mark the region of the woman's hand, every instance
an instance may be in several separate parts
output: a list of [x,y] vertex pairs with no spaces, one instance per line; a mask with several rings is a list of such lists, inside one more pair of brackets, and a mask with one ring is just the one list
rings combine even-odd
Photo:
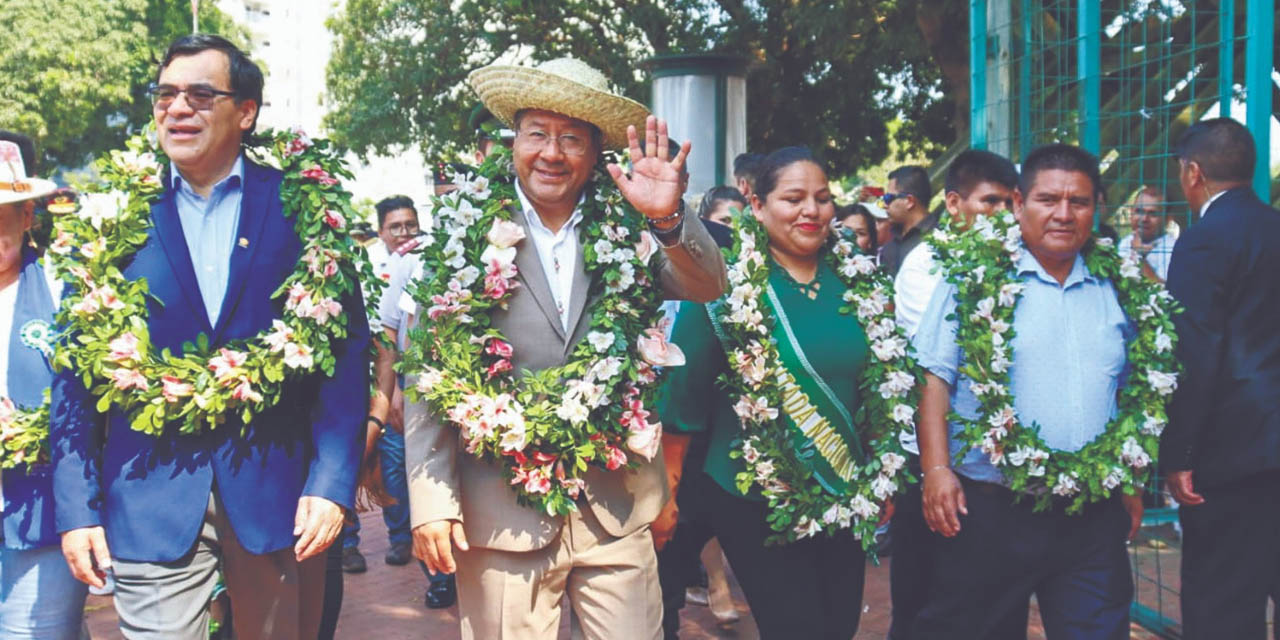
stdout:
[[963,488],[956,475],[949,467],[939,466],[931,468],[924,473],[923,488],[923,515],[930,529],[946,537],[954,537],[961,529],[959,515],[968,515]]

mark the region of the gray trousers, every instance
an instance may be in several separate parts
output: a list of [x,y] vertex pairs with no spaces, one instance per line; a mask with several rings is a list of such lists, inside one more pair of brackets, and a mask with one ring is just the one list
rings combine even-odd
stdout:
[[298,564],[291,547],[263,555],[251,554],[241,547],[224,512],[220,498],[214,491],[210,497],[201,532],[191,551],[177,561],[162,563],[135,562],[117,559],[114,563],[115,587],[114,601],[123,635],[130,640],[204,640],[208,638],[209,604],[221,569],[232,604],[234,633],[237,640],[314,640],[318,635],[325,578],[323,553]]

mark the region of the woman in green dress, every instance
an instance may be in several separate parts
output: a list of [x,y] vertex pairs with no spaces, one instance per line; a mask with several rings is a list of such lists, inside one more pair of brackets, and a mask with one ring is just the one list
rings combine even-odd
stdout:
[[[870,542],[875,525],[888,519],[891,498],[901,487],[901,458],[894,435],[872,438],[863,405],[874,396],[875,410],[884,404],[863,378],[868,366],[884,377],[894,370],[906,371],[900,386],[878,387],[906,403],[915,386],[910,364],[883,297],[889,284],[849,242],[830,238],[835,208],[824,170],[806,149],[793,147],[771,153],[763,162],[748,216],[740,218],[729,296],[707,305],[682,303],[670,339],[685,352],[687,365],[672,370],[659,400],[673,501],[711,523],[742,587],[763,638],[851,639],[859,625],[865,566],[864,542]],[[690,477],[677,477],[691,433],[705,432],[710,443],[703,463],[687,465]],[[668,513],[654,524],[656,538],[662,538],[675,519]],[[871,283],[859,299],[850,285],[857,277]],[[893,419],[885,416],[874,423],[882,426]]]

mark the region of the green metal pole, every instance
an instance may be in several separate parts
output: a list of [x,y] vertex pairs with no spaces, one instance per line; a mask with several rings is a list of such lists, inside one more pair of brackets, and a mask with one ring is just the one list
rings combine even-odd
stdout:
[[715,81],[715,181],[716,186],[727,184],[726,179],[727,113],[727,73],[717,70]]
[[1223,117],[1229,117],[1231,113],[1231,103],[1234,73],[1233,69],[1234,59],[1234,0],[1222,0],[1220,5],[1219,28],[1219,115]]
[[1032,58],[1032,0],[1021,0],[1021,16],[1022,32],[1021,36],[1022,58],[1019,68],[1019,96],[1018,107],[1019,127],[1018,131],[1019,147],[1019,159],[1025,158],[1032,148],[1031,120]]
[[970,0],[970,146],[975,149],[987,149],[986,107],[986,69],[987,31],[986,24],[987,4],[986,0]]
[[1100,56],[1101,32],[1100,3],[1086,0],[1079,3],[1078,34],[1078,77],[1081,87],[1080,119],[1081,123],[1080,142],[1083,148],[1096,155],[1100,154]]
[[1254,189],[1264,202],[1270,203],[1270,122],[1272,110],[1272,79],[1273,57],[1274,0],[1248,0],[1247,7],[1246,67],[1245,72],[1247,99],[1246,124],[1253,135],[1257,152],[1257,161],[1254,177]]

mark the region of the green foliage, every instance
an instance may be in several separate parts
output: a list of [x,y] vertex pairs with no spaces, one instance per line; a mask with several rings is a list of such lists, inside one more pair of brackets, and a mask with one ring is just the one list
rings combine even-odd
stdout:
[[709,51],[741,55],[750,61],[748,84],[748,147],[763,150],[789,145],[808,145],[830,164],[836,176],[876,163],[889,151],[886,124],[900,113],[913,122],[900,136],[910,149],[918,150],[928,143],[949,143],[954,136],[947,99],[940,93],[941,77],[915,24],[916,3],[884,0],[763,0],[751,3],[727,0],[642,0],[622,6],[601,0],[534,2],[527,0],[352,0],[329,24],[336,37],[328,74],[331,108],[325,123],[335,140],[362,153],[387,153],[401,145],[417,145],[428,158],[454,153],[473,144],[465,121],[476,99],[464,83],[467,72],[498,60],[539,61],[572,54],[601,70],[628,96],[646,103],[649,83],[642,62],[653,55]]
[[[107,150],[122,147],[126,137],[150,120],[151,109],[144,93],[169,42],[190,32],[190,3],[167,0],[4,0],[0,6],[0,126],[34,137],[47,170],[53,165],[78,167]],[[241,31],[209,1],[200,5],[200,21],[203,31],[222,34],[238,44],[246,41]]]

